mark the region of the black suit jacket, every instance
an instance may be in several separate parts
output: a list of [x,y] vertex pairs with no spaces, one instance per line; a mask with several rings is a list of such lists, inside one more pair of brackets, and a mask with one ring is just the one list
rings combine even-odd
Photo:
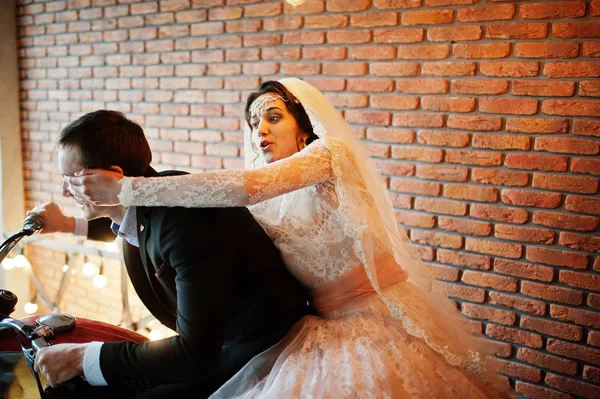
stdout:
[[[307,305],[308,297],[306,291],[288,272],[271,240],[246,208],[198,208],[138,207],[136,211],[140,248],[133,247],[125,241],[123,250],[126,267],[136,292],[153,315],[164,324],[178,332],[177,336],[157,341],[138,344],[126,342],[104,344],[101,353],[101,366],[104,377],[109,384],[139,385],[144,386],[182,382],[192,382],[206,385],[208,393],[220,386],[254,356],[277,342],[302,317],[312,312]],[[88,238],[106,239],[106,221],[90,221]]]

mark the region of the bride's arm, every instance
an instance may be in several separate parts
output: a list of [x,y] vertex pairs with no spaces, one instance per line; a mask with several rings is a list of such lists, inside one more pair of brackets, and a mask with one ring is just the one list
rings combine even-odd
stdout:
[[301,151],[289,157],[258,169],[248,170],[222,170],[171,177],[145,178],[123,178],[119,198],[122,205],[153,206],[212,207],[226,207],[251,205],[295,190],[332,179],[331,155],[325,143],[317,140]]

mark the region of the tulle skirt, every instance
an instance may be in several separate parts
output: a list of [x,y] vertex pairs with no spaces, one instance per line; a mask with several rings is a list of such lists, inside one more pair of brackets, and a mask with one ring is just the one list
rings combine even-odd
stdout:
[[[210,398],[462,398],[509,398],[507,380],[497,375],[495,367],[467,372],[463,367],[451,364],[447,355],[437,351],[422,338],[416,337],[405,330],[401,319],[392,317],[388,308],[377,295],[372,295],[357,308],[344,314],[337,314],[330,318],[308,316],[299,321],[279,343],[254,358]],[[413,320],[428,319],[423,324],[433,328],[431,321],[435,319],[435,304],[428,304],[419,289],[408,282],[401,282],[387,290],[386,296],[402,302],[408,316]],[[432,335],[441,336],[439,330]],[[470,348],[462,348],[465,353]]]

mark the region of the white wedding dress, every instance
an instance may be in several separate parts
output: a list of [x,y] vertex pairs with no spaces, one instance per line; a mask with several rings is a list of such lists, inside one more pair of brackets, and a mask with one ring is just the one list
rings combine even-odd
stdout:
[[319,138],[299,152],[285,159],[245,171],[225,170],[158,179],[124,178],[119,198],[124,205],[205,207],[248,206],[280,251],[286,265],[296,278],[311,290],[313,304],[322,317],[310,316],[300,320],[281,342],[253,359],[212,396],[219,398],[499,398],[509,396],[506,380],[499,376],[484,339],[471,335],[465,319],[445,297],[423,263],[414,254],[409,243],[398,232],[391,204],[381,178],[340,115],[315,88],[298,79],[284,79],[283,83],[305,107]]

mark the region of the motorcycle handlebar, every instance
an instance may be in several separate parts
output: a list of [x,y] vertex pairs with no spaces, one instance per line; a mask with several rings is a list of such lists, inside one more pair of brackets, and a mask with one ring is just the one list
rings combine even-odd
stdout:
[[0,247],[0,262],[6,258],[10,252],[18,243],[22,239],[27,236],[31,236],[41,230],[43,226],[43,220],[40,216],[36,215],[29,215],[24,221],[23,226],[20,231],[15,234],[4,241]]

